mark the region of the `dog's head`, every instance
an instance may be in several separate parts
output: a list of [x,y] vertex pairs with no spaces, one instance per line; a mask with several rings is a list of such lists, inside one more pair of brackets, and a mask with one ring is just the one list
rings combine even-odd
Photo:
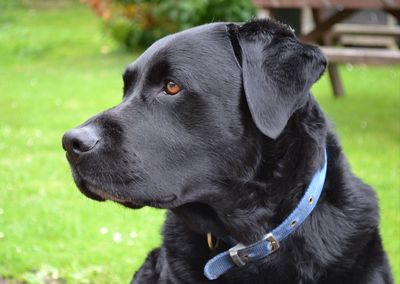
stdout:
[[218,198],[218,184],[227,182],[231,179],[249,179],[260,160],[259,139],[276,139],[282,132],[292,114],[308,100],[310,86],[321,76],[327,62],[318,48],[299,42],[290,29],[272,21],[253,21],[242,25],[219,23],[205,25],[168,36],[156,42],[134,62],[128,66],[123,76],[124,92],[122,102],[113,108],[99,114],[64,135],[63,142],[76,184],[85,195],[97,200],[109,199],[133,208],[146,205],[164,208],[172,208],[191,202],[205,202],[211,198]]

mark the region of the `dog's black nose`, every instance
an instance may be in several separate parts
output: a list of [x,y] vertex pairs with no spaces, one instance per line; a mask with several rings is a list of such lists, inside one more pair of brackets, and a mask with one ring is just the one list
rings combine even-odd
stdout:
[[62,139],[62,145],[64,149],[69,154],[75,158],[83,153],[88,152],[94,148],[98,144],[99,138],[95,130],[91,127],[85,126],[87,127],[75,128],[65,133]]

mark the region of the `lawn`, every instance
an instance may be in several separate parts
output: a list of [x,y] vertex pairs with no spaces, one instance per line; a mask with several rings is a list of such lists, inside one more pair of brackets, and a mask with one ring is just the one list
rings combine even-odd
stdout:
[[[74,186],[60,141],[64,131],[80,123],[97,112],[118,103],[122,95],[121,74],[126,64],[134,59],[135,55],[120,51],[110,39],[104,35],[100,21],[83,5],[62,0],[58,7],[37,9],[33,7],[22,8],[15,4],[6,9],[0,5],[0,265],[0,277],[21,280],[31,283],[45,283],[46,279],[66,279],[68,283],[127,283],[150,249],[160,244],[159,232],[164,216],[164,211],[147,208],[135,211],[108,202],[98,203],[84,197]],[[340,99],[333,99],[326,75],[314,88],[314,93],[334,123],[354,172],[376,189],[380,202],[382,224],[381,228],[385,247],[388,251],[394,274],[400,282],[400,216],[399,212],[400,200],[400,67],[386,67],[342,66],[341,71],[348,97]]]

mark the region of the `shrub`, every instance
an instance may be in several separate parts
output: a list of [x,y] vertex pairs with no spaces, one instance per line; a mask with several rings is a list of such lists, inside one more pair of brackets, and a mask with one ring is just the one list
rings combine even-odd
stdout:
[[141,48],[146,47],[159,38],[167,34],[205,23],[221,21],[237,22],[244,21],[254,16],[255,12],[249,0],[194,0],[190,1],[182,0],[82,0],[88,3],[98,16],[102,17],[111,36],[118,42],[128,49]]

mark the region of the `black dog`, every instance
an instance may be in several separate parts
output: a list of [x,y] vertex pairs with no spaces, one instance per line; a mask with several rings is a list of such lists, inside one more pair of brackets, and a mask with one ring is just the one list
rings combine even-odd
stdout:
[[[335,135],[330,131],[324,115],[309,90],[313,83],[319,79],[326,66],[326,61],[319,48],[299,42],[286,26],[268,20],[256,20],[242,25],[218,23],[201,26],[163,38],[155,43],[138,59],[127,67],[124,77],[124,96],[121,104],[96,116],[64,135],[63,142],[76,184],[85,195],[96,200],[112,200],[131,208],[146,206],[169,209],[163,232],[165,241],[161,247],[152,251],[139,271],[135,275],[131,283],[210,283],[203,274],[204,265],[215,255],[230,248],[228,237],[247,245],[256,242],[282,222],[298,204],[314,174],[323,165],[325,148],[327,153],[327,173],[321,196],[313,212],[281,245],[279,249],[267,257],[230,270],[213,283],[336,283],[392,283],[389,265],[381,243],[377,202],[373,190],[352,174]],[[220,239],[219,247],[209,250],[206,239],[207,233],[211,233],[213,243]]]

